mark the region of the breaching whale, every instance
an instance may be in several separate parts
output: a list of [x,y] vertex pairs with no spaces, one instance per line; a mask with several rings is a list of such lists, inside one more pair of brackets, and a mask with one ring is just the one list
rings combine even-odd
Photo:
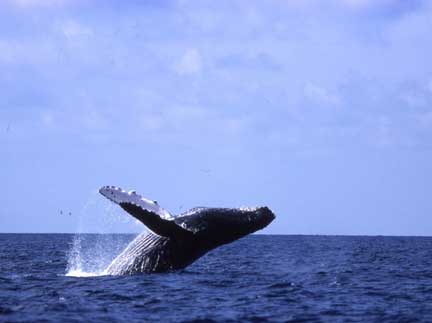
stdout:
[[98,191],[104,196],[121,207],[146,226],[151,232],[139,235],[135,240],[131,242],[121,254],[115,258],[104,272],[110,275],[118,275],[172,271],[184,268],[191,264],[209,251],[217,247],[234,241],[240,238],[264,228],[274,220],[275,214],[267,207],[245,208],[212,208],[202,207],[194,208],[175,217],[158,205],[156,201],[145,199],[134,191],[128,192],[113,186],[104,186]]

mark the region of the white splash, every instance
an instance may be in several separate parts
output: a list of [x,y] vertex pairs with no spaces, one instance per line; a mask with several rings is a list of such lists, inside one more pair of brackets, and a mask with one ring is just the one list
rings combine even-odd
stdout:
[[86,272],[79,270],[72,270],[68,272],[67,272],[65,276],[74,277],[94,277],[103,275],[104,274],[99,275],[95,273]]
[[[106,203],[96,191],[84,206],[80,215],[78,229],[78,233],[74,235],[67,258],[66,276],[77,277],[90,277],[106,275],[106,268],[110,265],[112,261],[125,247],[135,237],[132,235],[128,235],[110,234],[118,230],[125,231],[133,230],[138,231],[143,229],[142,224],[136,225],[134,218],[124,213],[121,209],[113,207],[112,203]],[[97,232],[95,234],[85,232]]]
[[[91,277],[104,275],[105,268],[110,264],[109,259],[105,261],[103,254],[98,252],[99,247],[98,244],[97,236],[93,235],[76,234],[74,238],[71,249],[68,256],[68,263],[66,271],[66,276],[77,277]],[[92,240],[96,240],[96,244],[92,244]],[[85,245],[83,250],[83,239]]]

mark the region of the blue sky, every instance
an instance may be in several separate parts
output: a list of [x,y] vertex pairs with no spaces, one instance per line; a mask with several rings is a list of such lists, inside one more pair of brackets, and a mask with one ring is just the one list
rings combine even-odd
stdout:
[[365,0],[291,1],[120,1],[13,0],[0,3],[0,176],[3,188],[0,197],[0,232],[136,232],[143,228],[94,192],[102,185],[115,185],[139,191],[174,213],[196,206],[239,206],[268,205],[278,217],[265,233],[311,234],[432,235],[432,41],[432,4],[427,1]]

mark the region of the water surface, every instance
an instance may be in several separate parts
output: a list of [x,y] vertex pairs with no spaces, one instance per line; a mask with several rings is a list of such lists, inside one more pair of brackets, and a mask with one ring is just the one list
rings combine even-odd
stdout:
[[106,235],[0,234],[0,321],[17,322],[31,321],[60,322],[111,322],[118,321],[141,322],[330,322],[432,322],[432,238],[390,237],[349,237],[253,235],[212,251],[185,270],[172,273],[129,276],[96,276],[103,272],[103,267],[134,237],[130,235]]

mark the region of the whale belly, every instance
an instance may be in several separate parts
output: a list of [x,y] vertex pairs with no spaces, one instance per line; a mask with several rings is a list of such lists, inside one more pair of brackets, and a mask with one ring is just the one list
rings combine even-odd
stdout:
[[106,270],[106,273],[110,275],[120,275],[140,273],[165,272],[184,268],[206,253],[200,252],[196,244],[186,241],[175,240],[171,238],[163,237],[150,233],[140,235],[126,247],[126,249],[117,257],[113,261]]

